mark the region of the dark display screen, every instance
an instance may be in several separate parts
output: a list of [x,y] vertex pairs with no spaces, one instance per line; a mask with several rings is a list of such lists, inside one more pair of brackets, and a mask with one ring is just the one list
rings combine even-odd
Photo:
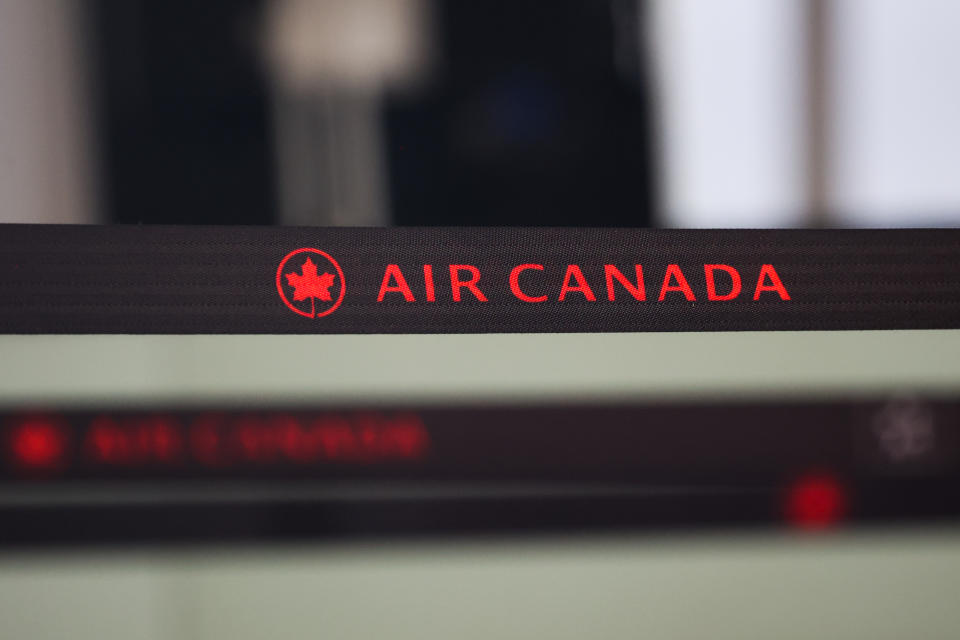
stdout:
[[[6,542],[74,540],[180,538],[219,536],[230,538],[537,530],[794,525],[809,528],[960,516],[960,445],[957,402],[908,398],[847,402],[753,402],[592,405],[437,407],[318,410],[292,409],[7,412],[3,417],[4,466],[0,506],[7,524],[0,538]],[[244,525],[242,514],[286,513],[267,529]],[[63,509],[84,517],[81,529],[54,526]],[[187,515],[196,511],[224,517],[199,519]],[[180,514],[157,530],[155,521]]]

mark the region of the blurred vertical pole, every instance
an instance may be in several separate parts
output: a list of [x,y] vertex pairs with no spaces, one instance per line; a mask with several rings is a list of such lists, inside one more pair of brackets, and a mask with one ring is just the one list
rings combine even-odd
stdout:
[[329,87],[300,91],[274,85],[273,106],[281,223],[287,225],[382,226],[389,222],[386,167],[384,160],[384,139],[379,111],[380,94],[372,90],[336,90]]
[[0,222],[88,223],[97,221],[96,172],[89,85],[90,72],[83,40],[82,19],[83,5],[71,0],[3,0],[0,4],[0,169]]
[[427,35],[424,22],[427,6],[423,0],[276,0],[270,4],[266,28],[266,54],[271,63],[281,216],[283,224],[375,226],[389,224],[388,181],[382,115],[383,94],[386,88],[414,83],[426,62]]

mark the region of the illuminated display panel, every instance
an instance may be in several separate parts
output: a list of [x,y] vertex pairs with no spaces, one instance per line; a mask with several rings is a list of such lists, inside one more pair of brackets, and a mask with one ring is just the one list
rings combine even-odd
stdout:
[[[793,526],[807,528],[948,520],[956,516],[960,447],[957,431],[958,344],[954,331],[880,331],[866,332],[388,336],[2,336],[0,348],[23,365],[2,373],[3,468],[0,491],[5,543],[114,540],[249,539],[496,532]],[[76,529],[56,526],[64,508],[86,525]]]

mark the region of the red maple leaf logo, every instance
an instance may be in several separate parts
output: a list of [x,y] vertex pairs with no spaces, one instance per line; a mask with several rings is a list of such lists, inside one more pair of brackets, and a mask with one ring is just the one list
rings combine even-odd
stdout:
[[334,284],[335,275],[326,272],[318,276],[316,264],[308,257],[302,266],[301,274],[294,272],[284,274],[287,279],[288,284],[294,287],[294,301],[300,301],[311,298],[311,316],[315,315],[315,299],[328,302],[332,300],[329,289]]

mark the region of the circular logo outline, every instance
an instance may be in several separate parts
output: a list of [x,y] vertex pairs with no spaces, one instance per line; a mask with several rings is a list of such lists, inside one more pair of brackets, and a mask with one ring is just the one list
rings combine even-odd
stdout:
[[[319,318],[330,314],[338,308],[341,304],[345,295],[346,285],[343,272],[338,262],[327,253],[319,249],[308,247],[304,247],[292,251],[285,256],[281,261],[278,267],[276,275],[276,286],[281,299],[289,309],[302,316],[312,318]],[[288,299],[283,289],[282,277],[284,267],[289,260],[300,253],[314,253],[323,257],[333,265],[336,270],[341,282],[339,295],[337,299],[331,307],[321,313],[309,313],[296,308]]]

